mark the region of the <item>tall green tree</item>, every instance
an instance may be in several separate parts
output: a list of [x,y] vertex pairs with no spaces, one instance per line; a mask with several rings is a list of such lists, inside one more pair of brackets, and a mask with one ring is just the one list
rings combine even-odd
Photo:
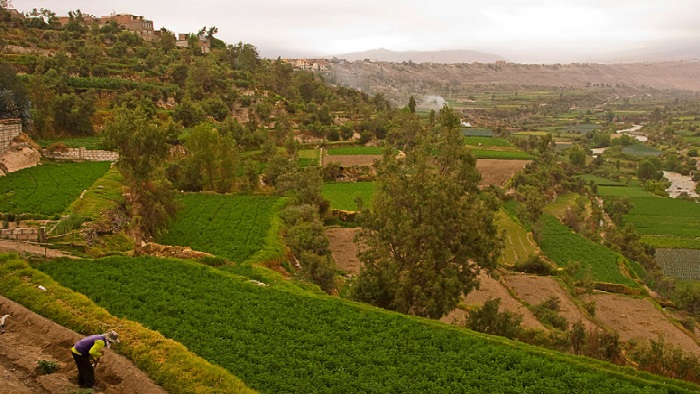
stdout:
[[116,166],[124,178],[129,198],[127,200],[130,207],[135,250],[138,254],[143,239],[156,236],[162,232],[170,218],[174,216],[177,208],[174,198],[174,191],[170,182],[166,180],[162,166],[168,153],[168,145],[166,141],[166,130],[155,125],[142,108],[132,110],[125,107],[120,107],[114,111],[112,119],[107,122],[104,131],[104,142],[107,147],[118,151],[120,156]]
[[440,111],[437,130],[423,131],[416,138],[416,146],[401,159],[388,149],[379,167],[377,191],[370,209],[363,209],[360,219],[363,227],[358,236],[365,249],[358,255],[364,266],[352,291],[353,298],[388,309],[414,315],[439,318],[454,308],[462,296],[474,289],[478,282],[477,276],[480,269],[493,269],[502,247],[502,240],[494,223],[494,214],[498,204],[490,197],[480,194],[477,186],[480,176],[476,168],[476,161],[464,145],[459,129],[459,117],[447,106]]
[[415,114],[416,110],[416,101],[414,97],[415,96],[410,96],[409,102],[408,104],[408,108],[411,114]]

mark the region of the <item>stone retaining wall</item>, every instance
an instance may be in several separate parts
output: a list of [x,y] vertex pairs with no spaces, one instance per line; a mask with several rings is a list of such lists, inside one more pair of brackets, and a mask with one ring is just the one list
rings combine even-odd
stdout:
[[14,228],[12,229],[0,229],[0,238],[5,239],[9,239],[13,240],[24,241],[43,242],[43,238],[45,238],[45,228]]
[[118,153],[110,151],[100,150],[89,150],[82,148],[70,148],[59,151],[50,151],[46,149],[42,149],[42,156],[50,159],[67,160],[92,161],[116,161],[119,157]]
[[13,139],[19,135],[22,131],[22,125],[20,119],[0,119],[0,156],[6,151],[10,144]]

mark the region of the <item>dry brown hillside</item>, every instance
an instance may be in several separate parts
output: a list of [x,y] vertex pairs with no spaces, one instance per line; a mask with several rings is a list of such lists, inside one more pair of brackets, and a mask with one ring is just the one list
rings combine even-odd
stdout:
[[411,94],[438,95],[449,95],[456,92],[463,92],[475,89],[476,85],[486,86],[497,85],[519,87],[582,87],[601,84],[613,86],[622,85],[633,87],[649,87],[661,89],[700,91],[700,62],[675,62],[624,64],[546,64],[480,63],[463,64],[356,62],[333,65],[332,71],[338,82],[372,93],[383,93],[392,99]]

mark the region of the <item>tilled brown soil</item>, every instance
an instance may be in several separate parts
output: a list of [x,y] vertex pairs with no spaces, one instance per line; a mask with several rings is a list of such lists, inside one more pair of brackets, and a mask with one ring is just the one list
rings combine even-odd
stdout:
[[568,320],[569,325],[581,321],[588,330],[592,329],[597,326],[580,310],[578,306],[562,288],[560,284],[552,277],[528,275],[516,273],[507,275],[505,279],[508,286],[515,291],[517,295],[530,305],[536,305],[541,303],[551,297],[555,297],[559,300],[560,306],[559,314]]
[[[76,392],[80,389],[77,383],[77,370],[69,350],[82,336],[45,318],[6,298],[0,296],[0,315],[9,314],[4,333],[0,334],[0,394],[49,393],[63,394]],[[154,383],[130,361],[111,350],[106,350],[96,370],[96,393],[121,394],[154,394],[167,393]],[[53,361],[58,364],[58,370],[50,374],[42,374],[36,366],[39,360]]]
[[646,298],[635,298],[618,294],[600,293],[593,296],[596,303],[596,310],[595,317],[604,324],[617,331],[622,341],[637,340],[657,340],[662,337],[666,343],[679,347],[686,351],[700,356],[700,349],[697,336],[688,333],[671,323],[666,315]]

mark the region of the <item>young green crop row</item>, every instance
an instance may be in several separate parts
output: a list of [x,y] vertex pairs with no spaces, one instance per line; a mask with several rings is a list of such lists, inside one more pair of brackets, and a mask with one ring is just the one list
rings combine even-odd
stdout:
[[58,163],[49,162],[41,165],[21,170],[0,178],[0,212],[31,214],[50,216],[62,213],[70,203],[79,197],[81,193],[91,185],[109,169],[110,163],[106,162]]
[[94,261],[55,261],[45,263],[39,267],[62,284],[87,295],[114,315],[134,320],[177,341],[204,358],[231,371],[248,385],[262,392],[346,393],[353,392],[391,393],[402,392],[613,392],[618,393],[667,392],[681,388],[696,389],[687,384],[615,367],[606,363],[549,351],[482,335],[440,323],[379,310],[332,297],[285,291],[276,286],[264,287],[227,273],[191,262],[145,258],[112,257]]
[[679,279],[700,280],[700,250],[686,249],[657,249],[655,256],[657,262],[662,268],[665,275]]
[[[560,222],[556,217],[544,214],[541,219],[542,225],[540,246],[544,253],[559,266],[564,267],[578,262],[582,268],[588,266],[592,267],[593,280],[603,282],[621,284],[635,288],[640,287],[635,281],[623,275],[618,267],[617,260],[622,257],[615,252],[584,237],[575,233]],[[584,272],[580,270],[579,277]]]
[[184,194],[179,199],[182,203],[182,208],[175,219],[168,225],[168,231],[160,240],[162,244],[177,246],[188,246],[195,250],[210,253],[237,262],[244,261],[263,248],[279,198],[267,196],[242,196],[203,194]]

